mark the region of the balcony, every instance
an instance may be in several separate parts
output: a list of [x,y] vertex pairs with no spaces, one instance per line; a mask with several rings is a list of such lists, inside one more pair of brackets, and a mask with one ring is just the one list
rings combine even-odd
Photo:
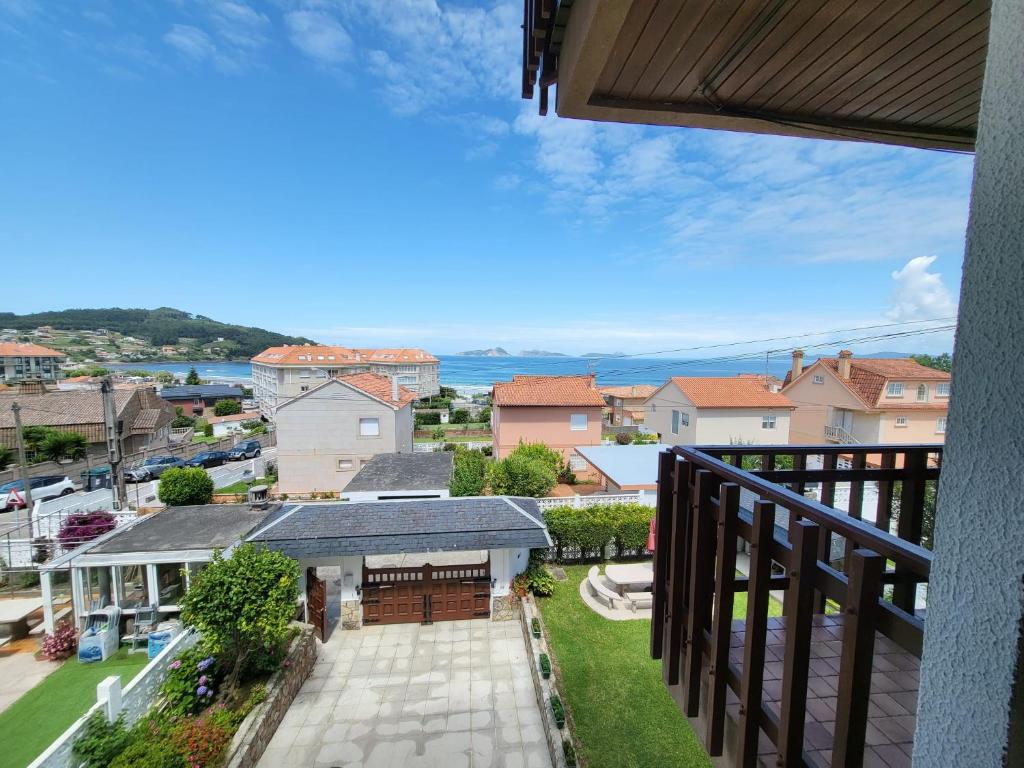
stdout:
[[[718,766],[910,766],[925,616],[924,601],[933,556],[919,544],[928,531],[942,451],[942,445],[821,446],[753,446],[678,447],[661,454],[656,527],[655,582],[650,654],[661,661],[664,682]],[[746,620],[732,621],[734,596],[746,592],[749,605]],[[783,617],[768,618],[769,594],[783,597]],[[749,548],[749,576],[738,576],[737,565]],[[820,502],[803,495],[815,485]],[[850,512],[833,508],[838,495]],[[848,469],[839,469],[840,456],[850,462]]]
[[824,428],[824,435],[825,439],[832,443],[851,444],[856,444],[857,442],[852,436],[844,427],[835,425],[826,425]]

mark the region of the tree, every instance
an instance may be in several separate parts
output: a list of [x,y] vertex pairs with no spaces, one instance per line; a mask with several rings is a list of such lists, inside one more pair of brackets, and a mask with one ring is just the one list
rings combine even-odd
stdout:
[[528,458],[540,461],[551,468],[555,473],[559,472],[562,467],[564,460],[561,453],[550,448],[542,443],[527,443],[521,442],[514,450],[512,455],[519,455]]
[[440,386],[438,396],[443,398],[454,399],[457,397],[457,391],[455,388],[444,386]]
[[185,382],[186,385],[198,385],[202,383],[202,382],[196,370],[193,366],[189,371],[186,377]]
[[214,553],[212,561],[192,579],[189,589],[181,599],[181,620],[198,631],[229,672],[225,682],[225,694],[230,698],[237,690],[239,675],[245,664],[252,656],[275,650],[281,646],[288,636],[288,625],[296,611],[299,571],[297,562],[282,554],[245,543],[235,549],[230,558],[225,559],[219,551]]
[[169,506],[182,506],[207,504],[211,502],[214,490],[214,484],[212,479],[203,468],[173,468],[165,470],[160,476],[158,492],[159,499]]
[[196,418],[185,415],[183,407],[177,405],[175,408],[176,417],[171,424],[172,428],[186,428],[195,426]]
[[506,458],[492,463],[487,471],[487,478],[492,494],[537,497],[543,497],[554,488],[557,480],[556,470],[545,461],[521,452],[517,449]]
[[487,406],[482,408],[475,420],[478,422],[483,423],[489,424],[491,419],[491,406]]
[[164,385],[173,385],[177,380],[174,374],[169,371],[157,371],[154,375],[154,379],[158,382]]
[[460,447],[455,451],[453,475],[450,490],[450,496],[477,496],[483,493],[486,481],[487,460],[481,452]]
[[214,409],[214,414],[217,416],[223,416],[239,414],[243,411],[240,404],[238,401],[231,399],[226,399],[216,402]]
[[41,442],[38,449],[40,455],[51,461],[59,461],[63,459],[79,460],[85,457],[87,448],[87,442],[84,436],[76,432],[52,430]]
[[213,430],[213,425],[207,421],[203,420],[202,425],[202,429],[204,437],[212,437],[214,433]]
[[911,359],[924,366],[948,373],[951,371],[951,355],[948,353],[944,353],[934,356],[926,354],[919,354],[911,355]]
[[456,424],[467,424],[470,420],[470,413],[468,409],[460,408],[451,413],[451,423]]
[[6,469],[8,465],[13,464],[13,451],[8,448],[0,446],[0,471]]

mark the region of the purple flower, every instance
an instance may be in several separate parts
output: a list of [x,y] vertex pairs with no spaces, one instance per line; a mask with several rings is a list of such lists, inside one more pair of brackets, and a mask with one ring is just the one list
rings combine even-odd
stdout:
[[202,685],[198,687],[196,692],[198,696],[202,696],[207,695],[209,690],[206,685]]
[[208,657],[197,664],[198,671],[204,671],[214,664],[214,657]]
[[214,695],[214,691],[212,688],[208,688],[207,691],[206,696],[209,698],[213,696]]
[[170,670],[175,670],[179,669],[182,665],[182,664],[181,660],[174,660],[169,666]]
[[199,678],[198,683],[205,686],[209,681],[209,678],[205,675],[203,675]]

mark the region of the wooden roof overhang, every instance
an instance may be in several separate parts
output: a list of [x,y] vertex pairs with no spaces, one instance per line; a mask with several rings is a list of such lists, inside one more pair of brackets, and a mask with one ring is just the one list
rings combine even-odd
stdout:
[[548,111],[547,89],[557,82],[556,112],[559,116],[592,120],[696,127],[821,138],[849,139],[919,147],[973,151],[988,39],[990,0],[524,0],[523,51],[523,98],[532,98],[539,86],[541,115]]

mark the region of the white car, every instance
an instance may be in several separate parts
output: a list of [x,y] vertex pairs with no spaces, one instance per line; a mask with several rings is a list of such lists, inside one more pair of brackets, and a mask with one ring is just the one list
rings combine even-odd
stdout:
[[[29,479],[33,502],[39,500],[43,501],[71,494],[76,490],[71,480],[66,476],[42,476]],[[23,481],[19,479],[0,485],[0,511],[6,512],[26,507]]]

